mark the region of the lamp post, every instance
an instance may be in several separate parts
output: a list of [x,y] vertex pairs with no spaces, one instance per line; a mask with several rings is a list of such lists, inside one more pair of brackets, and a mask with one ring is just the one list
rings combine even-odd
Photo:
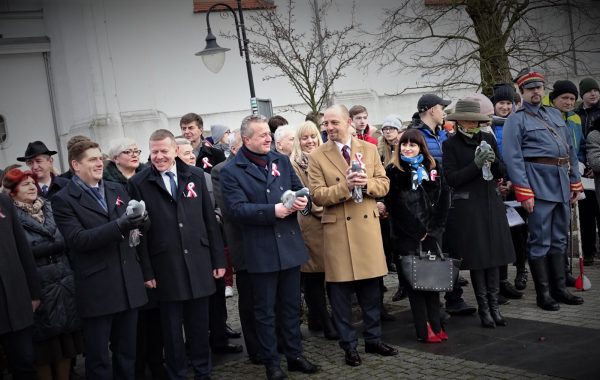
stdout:
[[[194,54],[201,57],[206,67],[214,73],[218,73],[224,65],[225,59],[225,53],[231,49],[221,47],[217,44],[216,39],[211,30],[209,19],[210,14],[213,9],[217,7],[224,7],[233,14],[236,27],[238,45],[241,57],[245,57],[251,99],[251,108],[254,115],[258,114],[258,106],[254,86],[250,57],[249,58],[248,40],[246,35],[246,31],[244,23],[241,0],[237,0],[237,4],[239,15],[239,21],[236,13],[232,7],[224,3],[218,3],[211,6],[207,11],[206,17],[207,29],[206,45],[205,49]],[[241,39],[240,36],[240,29],[241,31]]]

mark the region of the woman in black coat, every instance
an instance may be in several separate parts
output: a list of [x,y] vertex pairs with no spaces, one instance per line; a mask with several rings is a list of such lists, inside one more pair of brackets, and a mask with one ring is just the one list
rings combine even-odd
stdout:
[[9,198],[5,194],[0,194],[0,337],[0,343],[7,357],[9,366],[14,379],[36,379],[34,364],[32,338],[33,312],[39,307],[40,290],[38,277],[28,243],[22,228],[17,218],[14,206]]
[[[447,119],[457,122],[457,133],[443,143],[443,165],[448,183],[452,190],[452,204],[448,218],[447,238],[446,247],[455,257],[463,259],[462,268],[470,270],[473,287],[478,304],[481,322],[484,327],[506,326],[506,322],[500,313],[498,303],[499,281],[499,266],[514,262],[515,256],[504,205],[497,190],[497,182],[505,176],[504,164],[500,159],[495,138],[489,133],[479,131],[479,124],[490,120],[487,116],[480,114],[479,102],[459,100],[454,111]],[[491,149],[479,148],[484,140]],[[488,178],[484,180],[484,171]]]
[[49,202],[38,196],[37,185],[32,172],[12,169],[4,176],[3,185],[14,202],[18,219],[22,226],[36,264],[41,286],[41,303],[34,316],[34,331],[33,335],[35,359],[39,380],[69,380],[71,359],[83,351],[82,335],[79,331],[80,320],[76,309],[74,279],[65,251],[65,241],[56,226]]
[[[449,207],[449,190],[440,172],[440,166],[429,153],[426,143],[421,132],[415,129],[408,129],[400,138],[399,147],[386,171],[390,181],[390,189],[385,199],[385,203],[389,212],[392,242],[400,255],[419,254],[420,248],[438,253]],[[439,292],[414,290],[406,284],[418,341],[431,343],[440,342],[448,338],[441,324],[440,315]]]

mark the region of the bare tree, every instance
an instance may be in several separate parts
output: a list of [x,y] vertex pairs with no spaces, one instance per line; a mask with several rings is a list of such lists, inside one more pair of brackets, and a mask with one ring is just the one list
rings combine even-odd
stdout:
[[322,21],[332,5],[331,0],[309,2],[312,9],[310,34],[298,31],[297,24],[308,20],[297,20],[295,14],[295,5],[293,0],[289,0],[285,9],[268,10],[255,13],[251,16],[252,26],[247,26],[248,33],[252,35],[250,49],[253,57],[257,63],[272,69],[270,74],[265,76],[265,80],[283,77],[287,78],[305,104],[314,112],[319,112],[326,103],[333,85],[336,80],[344,75],[344,70],[357,59],[360,52],[364,48],[364,44],[353,39],[352,35],[357,27],[352,18],[347,26],[334,30],[322,27]]
[[592,1],[540,0],[401,0],[396,8],[383,11],[385,19],[379,31],[374,34],[380,41],[371,51],[369,55],[379,57],[380,68],[393,66],[398,71],[406,70],[419,72],[424,80],[404,89],[421,88],[435,88],[443,91],[468,85],[482,88],[483,92],[490,96],[494,83],[511,83],[512,73],[524,67],[562,68],[576,74],[579,67],[589,73],[588,63],[594,60],[598,63],[600,56],[597,26],[598,12]]

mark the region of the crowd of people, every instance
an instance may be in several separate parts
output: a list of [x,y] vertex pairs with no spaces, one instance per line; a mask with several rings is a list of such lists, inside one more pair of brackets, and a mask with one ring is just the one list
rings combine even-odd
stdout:
[[[420,97],[412,122],[404,123],[397,114],[388,115],[378,129],[369,124],[369,112],[363,105],[333,105],[293,127],[282,117],[247,116],[237,129],[215,124],[206,138],[202,117],[192,112],[180,118],[180,136],[162,128],[151,133],[147,161],[142,159],[145,150],[129,137],[113,141],[104,153],[99,144],[84,136],[75,136],[67,143],[69,170],[59,175],[54,168],[53,152],[41,140],[29,143],[23,156],[2,172],[0,203],[0,340],[14,379],[68,380],[78,356],[84,354],[86,379],[143,379],[148,370],[154,379],[185,379],[190,366],[196,379],[211,378],[211,353],[240,353],[244,347],[229,340],[243,337],[250,363],[265,366],[267,379],[286,379],[280,357],[285,355],[288,372],[317,373],[321,367],[304,356],[300,326],[303,313],[310,331],[322,331],[324,338],[338,342],[348,366],[362,365],[352,310],[356,304],[361,308],[365,354],[396,356],[399,350],[382,341],[382,322],[395,320],[383,306],[384,276],[396,272],[399,281],[394,301],[408,297],[417,341],[437,344],[449,340],[448,316],[478,313],[482,328],[509,325],[499,306],[522,296],[531,272],[540,309],[558,311],[561,303],[577,305],[585,301],[568,290],[573,284],[567,253],[572,208],[579,202],[584,265],[593,265],[600,212],[594,187],[584,187],[580,178],[600,179],[600,88],[593,78],[583,78],[578,87],[569,80],[556,81],[547,97],[543,72],[524,68],[512,83],[495,86],[492,98],[476,93],[462,98],[449,110],[450,101],[431,93]],[[440,292],[413,288],[402,270],[403,259],[426,251],[434,255],[447,254],[461,261],[461,269],[469,270],[477,307],[467,304],[461,295],[469,280],[459,277],[440,303]],[[227,325],[226,298],[232,296],[236,284],[242,333]],[[506,205],[516,208],[522,222],[509,224]],[[514,283],[507,276],[510,263],[517,267]],[[302,311],[302,293],[308,310]]]

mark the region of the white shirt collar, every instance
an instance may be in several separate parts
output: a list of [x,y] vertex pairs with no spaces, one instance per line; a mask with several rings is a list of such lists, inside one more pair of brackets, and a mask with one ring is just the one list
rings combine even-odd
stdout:
[[343,144],[337,141],[335,141],[336,146],[337,146],[339,151],[341,152],[344,146],[348,146],[348,149],[349,147],[351,151],[351,147],[352,137],[350,136],[347,141],[346,144]]

